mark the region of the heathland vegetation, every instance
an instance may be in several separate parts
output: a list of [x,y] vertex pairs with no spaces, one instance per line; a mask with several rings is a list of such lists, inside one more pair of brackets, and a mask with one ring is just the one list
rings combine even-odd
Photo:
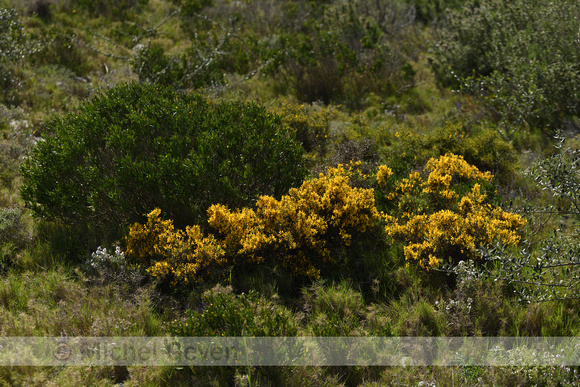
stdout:
[[[576,1],[306,0],[0,0],[0,336],[516,336],[580,336],[580,6]],[[354,385],[575,385],[580,383],[580,369],[563,365],[556,367],[489,367],[460,365],[452,367],[1,367],[0,381],[7,385]]]

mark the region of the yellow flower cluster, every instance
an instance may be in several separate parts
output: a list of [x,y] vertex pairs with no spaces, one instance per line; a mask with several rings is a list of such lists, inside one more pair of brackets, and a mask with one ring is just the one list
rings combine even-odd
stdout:
[[491,173],[483,173],[459,156],[450,154],[428,161],[424,172],[427,177],[416,171],[397,182],[391,179],[393,172],[386,166],[379,166],[376,176],[377,189],[386,196],[393,208],[391,215],[379,213],[375,205],[375,193],[373,189],[358,188],[350,186],[349,177],[361,177],[358,163],[328,169],[328,173],[304,182],[299,188],[293,188],[279,200],[269,196],[260,196],[255,207],[232,210],[221,204],[212,205],[208,210],[208,223],[214,234],[203,235],[199,226],[186,227],[185,231],[175,229],[171,220],[161,220],[159,208],[148,214],[148,223],[132,225],[127,240],[127,254],[139,258],[154,277],[172,277],[175,282],[203,281],[228,265],[247,263],[259,264],[268,262],[280,264],[295,274],[318,279],[322,262],[333,262],[333,253],[351,244],[354,234],[363,234],[381,219],[386,223],[385,232],[392,238],[403,242],[405,258],[428,269],[439,266],[441,259],[451,258],[455,261],[477,258],[477,248],[495,240],[514,245],[520,242],[518,231],[526,223],[519,215],[506,212],[487,203],[487,196],[482,187],[492,179]]
[[349,185],[349,171],[342,166],[330,169],[328,175],[320,174],[318,178],[305,181],[301,187],[292,189],[279,200],[269,196],[260,196],[254,209],[247,208],[232,210],[220,204],[212,205],[208,210],[208,223],[216,231],[216,235],[203,236],[198,226],[187,227],[186,231],[175,230],[171,221],[159,219],[160,209],[150,212],[146,225],[136,224],[131,227],[127,241],[127,254],[137,257],[149,265],[148,272],[157,277],[173,276],[175,281],[200,280],[201,273],[206,273],[209,266],[222,265],[242,261],[261,263],[267,259],[277,260],[295,274],[316,278],[321,275],[316,260],[332,261],[331,249],[338,243],[347,247],[351,242],[353,233],[363,233],[375,224],[380,217],[375,205],[373,189],[354,188]]
[[291,189],[288,194],[277,200],[269,196],[262,196],[258,199],[255,210],[247,209],[232,211],[220,205],[214,205],[209,210],[209,224],[224,236],[224,249],[235,256],[248,256],[251,261],[260,263],[264,258],[261,254],[265,251],[272,253],[286,267],[296,274],[317,278],[321,274],[312,259],[316,256],[321,257],[323,261],[331,261],[331,244],[335,239],[344,245],[350,245],[353,232],[363,233],[380,218],[374,202],[374,191],[370,189],[354,188],[349,185],[348,171],[342,166],[329,169],[328,175],[320,174],[318,178],[306,181],[298,188]]
[[[404,253],[407,260],[416,262],[428,269],[438,266],[441,259],[451,258],[455,263],[461,259],[477,259],[476,249],[480,246],[495,240],[501,240],[505,243],[513,245],[519,243],[520,237],[517,232],[525,224],[525,220],[516,214],[508,213],[499,208],[486,203],[487,196],[483,193],[481,183],[491,181],[492,176],[489,172],[483,173],[459,156],[449,154],[436,159],[431,159],[424,168],[429,173],[426,182],[418,172],[411,173],[408,179],[402,179],[396,189],[396,195],[386,193],[392,197],[398,196],[398,205],[400,212],[399,217],[385,216],[387,224],[385,229],[388,235],[405,243]],[[468,184],[471,188],[469,192],[462,196],[454,190],[459,183]]]
[[364,173],[363,169],[363,165],[362,161],[351,161],[347,164],[339,164],[335,167],[327,167],[327,174],[330,176],[342,175],[348,177],[350,182],[359,181],[363,181],[368,180],[371,176]]
[[388,167],[384,165],[380,165],[376,177],[377,183],[380,187],[384,187],[387,185],[387,181],[393,174],[392,170]]
[[451,188],[462,182],[479,181],[490,182],[493,177],[490,172],[481,173],[477,167],[473,166],[468,163],[460,156],[452,154],[447,154],[436,159],[432,158],[428,162],[425,169],[429,174],[427,181],[423,188],[424,192],[432,195],[432,200],[437,201],[444,205],[453,203],[460,196]]
[[188,282],[197,278],[197,274],[203,264],[204,268],[213,265],[222,265],[225,261],[225,253],[215,237],[210,235],[205,238],[198,225],[188,226],[185,231],[175,229],[172,220],[164,220],[160,219],[161,209],[156,209],[147,214],[148,220],[146,224],[135,223],[130,229],[127,239],[126,250],[126,255],[137,257],[147,265],[147,271],[156,277],[165,277],[171,274],[175,283],[180,282]]

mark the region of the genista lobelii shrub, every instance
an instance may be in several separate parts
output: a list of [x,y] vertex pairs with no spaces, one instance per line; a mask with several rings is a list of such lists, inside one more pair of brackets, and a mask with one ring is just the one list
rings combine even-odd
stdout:
[[185,231],[175,229],[171,220],[161,220],[159,208],[149,213],[147,224],[133,224],[127,238],[127,254],[142,261],[154,277],[171,278],[175,284],[214,279],[225,266],[246,264],[280,264],[295,274],[315,278],[320,277],[322,265],[329,262],[339,263],[335,259],[340,251],[351,244],[354,237],[363,233],[376,224],[379,214],[375,207],[373,189],[352,188],[349,184],[348,172],[341,166],[329,168],[328,175],[320,174],[318,178],[305,181],[300,188],[293,188],[279,200],[271,196],[260,196],[254,208],[231,210],[223,204],[212,205],[208,210],[209,224],[216,233],[204,235],[198,225],[186,227]]
[[[341,165],[328,169],[328,174],[304,182],[300,188],[293,188],[279,200],[269,196],[261,196],[254,207],[232,210],[221,204],[214,204],[208,210],[208,223],[213,233],[204,234],[199,225],[189,226],[184,230],[176,229],[171,220],[161,220],[159,208],[149,213],[147,224],[133,224],[126,240],[126,253],[144,264],[148,272],[155,277],[169,279],[175,284],[223,279],[230,268],[247,264],[264,264],[281,265],[294,274],[318,279],[328,265],[340,265],[340,257],[355,238],[360,237],[381,221],[386,222],[385,231],[392,239],[403,243],[405,258],[427,269],[439,266],[440,261],[450,258],[455,263],[462,259],[474,259],[478,257],[477,248],[497,240],[513,245],[519,242],[518,230],[526,223],[521,217],[491,205],[487,194],[492,176],[489,172],[482,173],[459,156],[449,154],[436,159],[430,159],[425,168],[428,175],[426,179],[417,171],[398,181],[394,181],[392,169],[382,164],[375,175],[377,190],[370,188],[354,188],[349,183],[351,176],[366,180],[372,177],[361,173],[356,162],[346,168]],[[375,204],[375,192],[380,202],[379,207],[390,213],[379,212]]]
[[385,230],[390,237],[405,244],[404,250],[405,260],[417,262],[421,266],[428,269],[439,266],[440,262],[450,258],[454,264],[461,260],[478,258],[477,247],[499,240],[510,245],[515,245],[521,241],[517,231],[525,224],[525,220],[519,215],[506,212],[488,203],[489,199],[486,190],[492,179],[491,173],[479,171],[476,167],[469,164],[460,156],[448,154],[437,159],[431,158],[425,167],[425,172],[429,174],[426,179],[418,172],[412,172],[409,176],[394,184],[388,181],[388,175],[378,173],[377,181],[392,210],[391,215],[384,215],[387,223]]
[[22,198],[37,215],[84,229],[89,228],[110,240],[120,238],[123,227],[142,220],[143,214],[160,207],[180,228],[190,224],[202,224],[206,219],[206,210],[212,203],[221,203],[235,208],[252,205],[259,194],[280,196],[303,181],[306,172],[302,163],[303,149],[290,132],[284,128],[280,118],[267,112],[261,105],[238,102],[212,102],[199,95],[175,92],[171,89],[147,85],[127,84],[98,95],[75,111],[52,121],[47,126],[52,135],[39,142],[24,162],[21,169],[25,182],[21,190]]

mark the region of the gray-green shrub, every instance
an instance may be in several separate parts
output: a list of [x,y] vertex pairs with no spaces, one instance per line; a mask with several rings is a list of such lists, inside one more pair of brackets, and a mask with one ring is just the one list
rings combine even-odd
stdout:
[[559,127],[567,120],[580,115],[580,46],[578,42],[578,33],[580,26],[580,4],[574,1],[564,0],[551,1],[545,0],[497,0],[477,1],[473,0],[465,4],[461,10],[453,12],[448,19],[448,25],[440,34],[435,45],[431,65],[440,84],[456,88],[462,87],[464,91],[481,97],[493,117],[507,125],[528,126],[542,129]]
[[24,26],[17,12],[13,9],[8,9],[0,6],[0,85],[2,89],[3,98],[7,98],[9,91],[19,85],[19,80],[14,75],[14,65],[20,61],[20,60],[34,51],[34,45],[25,32]]

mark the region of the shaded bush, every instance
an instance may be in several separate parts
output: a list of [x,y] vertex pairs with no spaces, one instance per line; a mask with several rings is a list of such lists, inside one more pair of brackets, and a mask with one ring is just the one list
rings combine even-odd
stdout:
[[321,101],[325,103],[340,103],[352,109],[358,109],[364,106],[364,99],[370,91],[385,95],[398,95],[414,86],[415,73],[405,54],[392,37],[401,35],[412,19],[407,7],[395,2],[381,4],[364,1],[349,1],[347,2],[317,2],[301,3],[296,7],[305,7],[300,12],[295,8],[290,6],[284,7],[289,19],[293,20],[294,30],[282,32],[276,43],[281,54],[276,57],[279,73],[284,82],[291,82],[297,99],[307,102]]
[[39,17],[43,22],[48,22],[52,20],[52,11],[51,6],[52,8],[55,0],[31,0],[27,2],[27,14],[31,15],[35,15]]
[[132,84],[113,89],[80,106],[78,110],[47,123],[47,130],[53,134],[37,144],[21,167],[25,182],[21,190],[22,197],[37,215],[84,229],[91,228],[104,237],[120,238],[120,228],[142,219],[143,214],[158,206],[181,227],[190,224],[202,224],[206,217],[206,210],[212,203],[223,203],[233,208],[250,205],[255,202],[259,194],[279,196],[303,180],[305,173],[302,163],[303,150],[282,126],[279,118],[268,113],[260,105],[234,102],[213,103],[198,95],[181,94],[168,89]]

